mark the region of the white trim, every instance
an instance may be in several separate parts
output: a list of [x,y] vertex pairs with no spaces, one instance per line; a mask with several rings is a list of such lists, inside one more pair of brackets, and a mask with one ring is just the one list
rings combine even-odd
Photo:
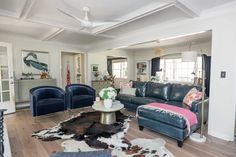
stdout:
[[120,22],[105,26],[102,26],[96,29],[96,27],[93,31],[93,33],[98,34],[99,34],[123,25],[134,21],[144,17],[152,14],[163,10],[173,6],[175,5],[175,2],[160,2],[160,1],[156,3],[140,9],[137,11],[131,13],[120,18]]
[[200,15],[200,11],[195,8],[191,5],[190,4],[188,1],[184,0],[179,0],[175,2],[177,3],[176,4],[175,6],[182,11],[188,15],[193,18],[195,17],[199,17]]
[[232,136],[224,134],[218,132],[212,131],[209,130],[208,133],[210,135],[224,140],[229,141],[234,141],[234,136],[230,137]]
[[[0,46],[5,47],[7,48],[7,52],[8,66],[8,78],[9,76],[8,80],[9,80],[10,100],[5,102],[0,102],[0,108],[3,109],[7,109],[6,114],[15,112],[15,98],[14,85],[13,68],[13,64],[12,45],[11,43],[1,42],[0,41]],[[0,80],[1,82],[1,78],[0,76]]]

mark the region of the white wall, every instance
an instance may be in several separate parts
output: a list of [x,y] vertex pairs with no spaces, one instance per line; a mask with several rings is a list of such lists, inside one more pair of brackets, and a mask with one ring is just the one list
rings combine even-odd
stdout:
[[94,64],[98,64],[99,66],[99,71],[102,72],[106,71],[107,69],[107,56],[114,56],[121,57],[125,57],[127,58],[128,66],[127,73],[129,81],[130,80],[134,78],[134,57],[132,52],[130,52],[119,50],[113,50],[109,51],[106,51],[94,53],[88,53],[87,57],[88,67],[87,80],[87,84],[89,84],[90,85],[92,80],[91,73],[91,65]]
[[61,61],[61,51],[70,52],[76,52],[81,53],[80,48],[74,45],[62,44],[58,43],[54,43],[43,41],[26,38],[14,36],[9,36],[4,34],[0,34],[0,41],[5,42],[12,43],[13,47],[13,59],[14,73],[16,78],[19,79],[21,76],[23,71],[22,70],[22,60],[21,51],[22,49],[31,50],[44,51],[49,52],[49,70],[50,74],[52,77],[57,79],[57,85],[61,87],[61,71],[60,67]]
[[[209,115],[209,124],[208,133],[213,136],[227,140],[234,141],[234,129],[236,99],[235,93],[236,89],[236,65],[235,63],[236,53],[235,54],[236,49],[236,3],[228,5],[226,8],[217,8],[217,12],[207,12],[200,17],[179,22],[173,24],[160,27],[153,25],[149,27],[145,27],[136,31],[130,32],[125,36],[121,37],[118,39],[107,42],[101,43],[95,47],[92,51],[97,51],[103,49],[103,48],[118,47],[126,45],[130,45],[142,41],[149,41],[155,39],[160,39],[207,30],[212,30],[212,52],[211,81],[211,85],[210,102],[209,106],[210,110]],[[226,71],[226,78],[220,78],[220,71]]]

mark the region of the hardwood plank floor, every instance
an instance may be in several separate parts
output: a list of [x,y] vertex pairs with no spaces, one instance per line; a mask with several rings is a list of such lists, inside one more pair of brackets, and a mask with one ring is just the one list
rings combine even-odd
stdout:
[[[62,147],[60,145],[62,140],[55,141],[49,142],[44,142],[40,140],[31,137],[32,132],[40,130],[46,128],[54,126],[59,122],[68,118],[71,116],[68,112],[62,112],[47,116],[42,116],[35,120],[28,109],[20,110],[13,114],[7,115],[5,117],[5,121],[7,125],[8,132],[10,140],[11,149],[13,157],[48,157],[54,152],[58,151],[62,151]],[[131,122],[130,127],[125,137],[130,140],[137,138],[163,138],[166,142],[166,147],[177,157],[236,157],[236,142],[232,142],[224,141],[207,135],[207,139],[206,143],[201,144],[193,142],[187,138],[182,148],[177,147],[176,141],[172,139],[154,132],[147,129],[140,131],[138,129],[137,120],[134,118]],[[72,113],[75,115],[81,111],[88,110],[92,110],[87,108],[88,109],[76,110]],[[126,112],[129,114],[133,114],[135,113]]]

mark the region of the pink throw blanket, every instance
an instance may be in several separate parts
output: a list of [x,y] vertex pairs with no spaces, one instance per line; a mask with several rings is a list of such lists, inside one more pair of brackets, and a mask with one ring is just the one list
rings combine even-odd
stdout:
[[171,105],[160,103],[149,103],[151,104],[143,105],[143,107],[148,107],[157,109],[163,111],[173,114],[177,115],[184,118],[186,120],[186,124],[188,129],[189,134],[190,132],[190,127],[193,125],[198,123],[197,117],[194,113],[187,109]]

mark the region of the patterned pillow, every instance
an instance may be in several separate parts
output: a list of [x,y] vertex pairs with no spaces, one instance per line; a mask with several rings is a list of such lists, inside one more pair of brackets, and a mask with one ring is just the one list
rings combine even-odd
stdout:
[[132,81],[128,83],[120,82],[120,86],[121,90],[125,88],[132,88]]
[[183,100],[183,103],[190,107],[191,107],[192,103],[193,102],[197,100],[200,100],[202,97],[202,92],[198,91],[195,87],[191,89],[186,95]]

